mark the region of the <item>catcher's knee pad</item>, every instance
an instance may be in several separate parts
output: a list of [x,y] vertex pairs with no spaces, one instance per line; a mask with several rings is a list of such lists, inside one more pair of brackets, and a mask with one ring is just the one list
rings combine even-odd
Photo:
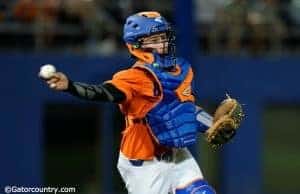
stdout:
[[208,181],[202,180],[199,180],[195,181],[183,188],[176,189],[176,194],[216,194],[216,191],[206,182]]

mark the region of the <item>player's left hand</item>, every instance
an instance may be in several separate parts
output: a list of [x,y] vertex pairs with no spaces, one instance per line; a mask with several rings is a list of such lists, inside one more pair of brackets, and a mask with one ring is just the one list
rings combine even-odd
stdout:
[[233,138],[236,132],[236,130],[240,125],[245,115],[244,115],[242,107],[240,103],[235,99],[231,98],[228,95],[226,99],[220,104],[215,113],[212,126],[206,131],[206,138],[210,145],[214,148],[218,147],[226,143]]

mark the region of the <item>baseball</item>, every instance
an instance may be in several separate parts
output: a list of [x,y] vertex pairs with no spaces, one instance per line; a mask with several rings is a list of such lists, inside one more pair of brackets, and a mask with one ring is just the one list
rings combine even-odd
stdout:
[[43,65],[40,69],[39,76],[45,79],[48,79],[52,77],[53,73],[57,72],[56,71],[56,69],[53,65],[49,64],[45,64],[47,65]]

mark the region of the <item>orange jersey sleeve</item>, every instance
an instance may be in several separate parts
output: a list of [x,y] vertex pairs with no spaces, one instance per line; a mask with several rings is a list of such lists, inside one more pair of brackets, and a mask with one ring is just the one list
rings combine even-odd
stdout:
[[148,111],[156,104],[161,97],[154,94],[155,92],[154,82],[155,80],[149,73],[142,69],[136,68],[129,68],[131,69],[124,70],[117,73],[113,76],[112,80],[108,81],[121,91],[126,95],[126,100],[121,103],[121,111],[128,116],[132,116],[136,118],[143,118]]

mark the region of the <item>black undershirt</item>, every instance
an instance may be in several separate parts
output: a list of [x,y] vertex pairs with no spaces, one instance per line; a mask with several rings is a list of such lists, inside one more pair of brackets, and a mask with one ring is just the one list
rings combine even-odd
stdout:
[[94,101],[110,102],[119,103],[125,100],[126,99],[126,95],[112,84],[110,83],[105,83],[97,85],[92,85],[84,83],[76,82],[74,82],[70,80],[69,83],[68,88],[66,91],[74,96],[78,97],[82,99]]

